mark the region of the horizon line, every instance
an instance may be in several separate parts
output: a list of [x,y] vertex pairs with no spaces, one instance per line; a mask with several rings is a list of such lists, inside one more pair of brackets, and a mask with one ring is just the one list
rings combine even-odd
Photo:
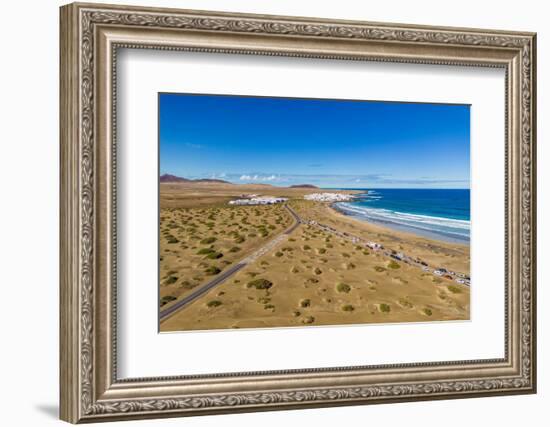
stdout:
[[[288,188],[297,187],[312,186],[321,190],[366,190],[373,189],[371,190],[398,189],[404,189],[411,190],[409,189],[432,190],[471,190],[471,187],[459,187],[455,188],[443,187],[390,187],[368,186],[359,187],[339,186],[317,186],[319,185],[305,183],[301,184],[279,185],[270,183],[260,182],[255,182],[237,183],[217,178],[200,178],[196,179],[192,178],[183,178],[184,179],[191,181],[199,181],[206,180],[221,181],[228,184],[240,186],[241,185],[257,185],[270,186],[276,188]],[[169,175],[179,178],[181,177],[172,174],[166,173],[158,176]],[[172,182],[165,182],[166,184],[177,183],[177,181]]]
[[[352,190],[373,188],[371,189],[428,189],[451,190],[471,190],[470,186],[466,187],[423,187],[413,186],[419,184],[411,184],[412,186],[387,186],[379,187],[380,183],[371,186],[367,185],[359,187],[347,186],[327,186],[309,183],[306,179],[302,181],[298,181],[294,184],[290,183],[286,185],[282,183],[272,182],[274,181],[242,182],[231,180],[222,176],[219,177],[215,176],[199,178],[200,177],[190,177],[188,178],[175,173],[167,172],[161,173],[159,172],[159,179],[166,175],[193,182],[194,181],[220,181],[224,183],[235,185],[266,185],[274,187],[286,188],[294,186],[313,186],[322,189],[347,189]],[[466,180],[454,180],[458,182]]]

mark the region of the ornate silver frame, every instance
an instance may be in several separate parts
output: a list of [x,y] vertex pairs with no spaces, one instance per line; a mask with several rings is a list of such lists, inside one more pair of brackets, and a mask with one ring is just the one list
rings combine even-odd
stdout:
[[[535,162],[535,33],[433,27],[302,18],[88,4],[73,4],[61,7],[61,30],[60,133],[61,137],[60,348],[61,418],[72,423],[249,411],[469,397],[536,392],[535,286],[536,211]],[[506,70],[506,200],[506,324],[505,355],[503,359],[282,371],[165,378],[116,379],[116,217],[115,154],[116,52],[119,47],[325,58],[501,67]]]

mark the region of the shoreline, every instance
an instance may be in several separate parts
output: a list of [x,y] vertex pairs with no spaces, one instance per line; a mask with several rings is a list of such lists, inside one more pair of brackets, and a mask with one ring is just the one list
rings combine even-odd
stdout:
[[[360,222],[385,229],[389,232],[394,232],[407,234],[416,238],[420,238],[447,243],[447,244],[469,246],[470,244],[470,239],[460,238],[449,236],[442,232],[433,231],[394,223],[365,219],[347,212],[343,209],[338,207],[338,204],[343,202],[333,202],[328,205],[332,212],[347,218],[350,218]],[[354,203],[353,202],[345,202],[347,203]]]
[[340,230],[383,245],[387,248],[413,255],[423,259],[432,260],[433,264],[468,273],[470,269],[470,244],[461,242],[452,242],[426,237],[412,232],[399,230],[344,214],[333,208],[327,203],[316,203],[316,207],[307,208],[297,209],[298,213],[309,219],[315,220],[323,224],[330,225]]

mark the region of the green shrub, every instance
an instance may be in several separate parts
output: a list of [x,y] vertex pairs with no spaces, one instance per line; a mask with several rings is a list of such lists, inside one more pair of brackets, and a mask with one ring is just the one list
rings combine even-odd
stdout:
[[303,250],[309,250],[312,248],[308,245],[304,245],[303,248]]
[[162,297],[160,301],[160,305],[162,306],[168,303],[177,299],[177,298],[171,295],[167,295],[167,296]]
[[324,248],[320,248],[319,250],[318,248],[318,253],[320,254],[324,254],[326,253],[326,249]]
[[355,310],[354,306],[350,304],[346,304],[341,307],[342,309],[342,311],[349,312],[351,312]]
[[215,275],[221,272],[221,269],[215,266],[210,266],[205,270],[205,274],[206,273],[210,275]]
[[304,299],[300,301],[300,305],[302,308],[306,308],[311,306],[311,300],[309,299]]
[[432,316],[433,313],[431,309],[429,308],[424,308],[422,311],[425,315],[430,316]]
[[276,257],[282,257],[284,255],[283,252],[279,251],[278,250],[275,254]]
[[207,257],[207,258],[212,259],[219,259],[219,258],[223,257],[223,254],[219,252],[215,252],[215,251],[213,252],[208,254]]
[[207,237],[209,238],[205,238],[200,241],[201,244],[210,244],[216,241],[217,239],[214,237]]
[[316,267],[314,270],[314,272],[317,276],[318,275],[322,274],[322,270],[320,268]]
[[273,311],[275,310],[275,306],[272,304],[265,304],[264,307],[264,309],[268,310],[269,309],[273,310]]
[[164,283],[167,285],[170,285],[178,281],[178,277],[174,276],[169,276],[165,281]]
[[214,308],[222,305],[222,302],[218,300],[210,300],[212,301],[208,301],[206,305],[210,308]]
[[179,240],[175,237],[171,235],[167,237],[167,243],[170,244],[174,244],[179,242]]
[[379,311],[384,313],[388,313],[392,310],[391,309],[390,305],[383,303],[382,302],[379,306]]
[[242,249],[240,248],[241,247],[235,246],[231,248],[230,247],[229,252],[234,253],[238,252]]
[[342,252],[342,256],[346,258],[349,258],[350,256],[350,254],[344,252],[343,254]]
[[215,252],[216,251],[212,248],[202,248],[196,253],[199,255],[208,255]]
[[269,289],[273,286],[272,282],[266,279],[260,278],[262,279],[256,279],[252,281],[251,281],[247,284],[247,288],[254,288],[260,290],[265,289]]
[[399,263],[395,262],[397,261],[391,260],[388,264],[388,268],[395,269],[399,269],[400,267]]
[[351,287],[348,284],[344,283],[338,283],[337,287],[336,288],[338,292],[344,293],[348,293],[351,291]]

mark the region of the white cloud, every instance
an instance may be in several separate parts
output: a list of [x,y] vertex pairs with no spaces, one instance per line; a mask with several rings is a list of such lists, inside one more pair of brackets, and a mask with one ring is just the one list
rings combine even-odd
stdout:
[[226,178],[227,174],[223,172],[219,174],[215,173],[213,173],[210,175],[210,179],[221,179]]
[[252,181],[267,182],[280,181],[284,180],[282,178],[278,176],[273,174],[271,175],[260,175],[256,174],[252,175],[246,174],[242,174],[239,179],[242,181]]

